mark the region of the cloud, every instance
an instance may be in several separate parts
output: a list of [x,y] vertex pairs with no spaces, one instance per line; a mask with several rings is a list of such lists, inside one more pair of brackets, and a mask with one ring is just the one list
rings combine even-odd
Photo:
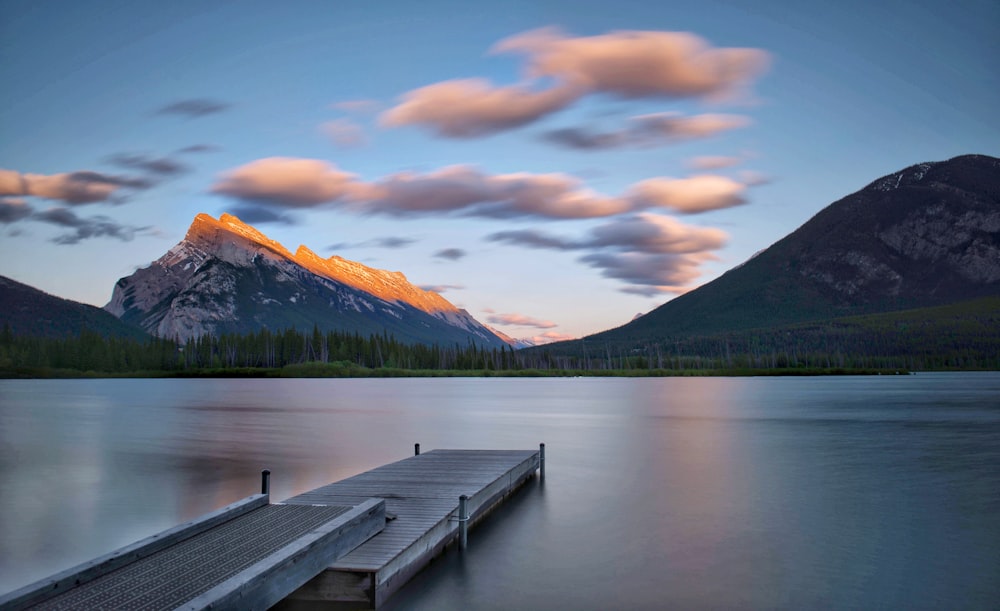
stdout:
[[176,152],[182,154],[201,153],[216,152],[221,150],[221,147],[211,144],[196,144],[181,148]]
[[560,86],[544,90],[536,90],[523,86],[495,87],[486,79],[465,79],[442,82],[417,89],[404,95],[400,104],[381,114],[380,125],[391,127],[415,124],[424,126],[441,136],[456,138],[468,138],[486,135],[518,127],[530,123],[567,106],[578,98],[581,92],[573,87]]
[[297,225],[298,221],[290,215],[282,213],[271,208],[254,204],[250,202],[236,205],[229,210],[229,213],[237,217],[243,222],[251,224],[268,224]]
[[338,119],[321,124],[320,129],[336,146],[343,148],[352,148],[361,146],[366,144],[367,140],[361,126],[347,119]]
[[438,293],[442,293],[451,290],[464,290],[466,287],[463,285],[459,285],[441,284],[439,285],[421,285],[418,287],[424,290]]
[[603,276],[624,281],[630,285],[625,292],[648,295],[669,292],[685,292],[687,285],[698,277],[700,265],[704,262],[715,258],[711,252],[724,246],[728,237],[724,231],[715,228],[686,225],[672,218],[649,213],[640,213],[623,219],[617,219],[591,229],[586,237],[573,239],[550,235],[534,230],[506,231],[491,234],[485,239],[524,247],[560,250],[580,250],[591,251],[577,259],[582,263],[600,270]]
[[138,227],[120,224],[105,216],[100,215],[88,218],[80,218],[68,208],[60,207],[55,207],[33,215],[31,219],[58,226],[73,229],[73,232],[58,236],[51,241],[63,245],[72,245],[86,239],[101,237],[111,237],[124,241],[129,241],[133,239],[136,233],[150,233],[154,229],[150,226]]
[[136,153],[119,153],[108,157],[107,161],[112,164],[124,168],[141,170],[146,172],[163,176],[171,176],[187,172],[190,169],[185,165],[166,157],[151,157],[147,155]]
[[138,190],[150,188],[156,183],[148,179],[132,177],[108,175],[90,171],[81,171],[51,175],[33,174],[25,174],[12,170],[0,169],[0,195],[31,196],[61,201],[75,205],[109,201],[123,188]]
[[762,50],[749,48],[712,48],[707,41],[692,33],[656,31],[616,31],[597,36],[569,38],[556,28],[544,28],[515,35],[499,42],[491,50],[496,53],[515,52],[528,56],[527,73],[532,78],[550,78],[575,84],[592,91],[612,94],[624,98],[661,97],[681,98],[692,97],[716,97],[731,95],[762,74],[769,64],[769,54]]
[[746,185],[726,177],[714,175],[699,175],[682,179],[666,178],[654,178],[641,181],[631,187],[628,196],[637,208],[666,208],[684,214],[692,214],[736,206],[746,203],[743,193],[746,189]]
[[698,170],[713,170],[722,169],[738,165],[743,162],[743,158],[731,156],[699,156],[688,160],[685,164],[687,167]]
[[641,213],[622,219],[617,219],[591,229],[587,238],[573,239],[550,235],[536,230],[514,230],[498,232],[488,235],[486,240],[534,248],[559,250],[614,249],[626,251],[657,254],[672,253],[676,254],[715,250],[724,246],[728,236],[724,231],[714,228],[686,225],[672,218],[648,213]]
[[746,126],[750,123],[749,119],[740,115],[710,114],[683,116],[676,113],[659,113],[629,118],[629,126],[617,131],[601,132],[583,128],[566,128],[549,131],[542,135],[543,139],[560,146],[582,150],[599,150],[632,147],[649,147],[696,139],[706,138],[728,130]]
[[560,250],[570,250],[584,247],[585,244],[545,233],[537,230],[511,230],[496,232],[485,237],[489,241],[500,242],[532,248]]
[[225,173],[219,181],[211,188],[211,192],[260,203],[300,208],[307,208],[342,198],[355,179],[354,175],[339,170],[336,166],[320,160],[273,157],[257,160]]
[[458,248],[447,248],[434,253],[434,257],[452,261],[456,261],[466,256],[466,251]]
[[387,237],[376,238],[360,242],[348,243],[349,242],[335,243],[327,246],[327,250],[342,250],[355,248],[368,247],[391,249],[398,249],[406,247],[416,242],[416,239],[407,237],[389,236]]
[[595,252],[580,257],[580,261],[601,271],[602,276],[623,281],[631,285],[624,290],[630,293],[648,295],[665,292],[682,293],[688,290],[688,285],[700,276],[699,268],[702,263],[715,257],[709,253],[661,254],[652,254],[640,252]]
[[0,223],[5,224],[10,224],[26,218],[32,215],[33,211],[31,207],[21,198],[6,198],[0,197]]
[[550,331],[539,335],[531,336],[530,341],[535,345],[542,345],[555,342],[578,339],[574,336],[558,332]]
[[542,320],[515,313],[509,313],[505,314],[493,314],[487,317],[488,323],[511,326],[530,327],[544,329],[554,328],[559,325],[551,321]]
[[179,100],[158,109],[155,114],[179,115],[191,118],[198,118],[228,110],[232,105],[228,103],[206,98],[193,98],[189,99]]
[[[571,38],[553,27],[522,33],[500,41],[491,49],[491,53],[518,53],[526,56],[525,83],[499,87],[485,79],[464,79],[439,82],[407,92],[398,104],[381,114],[380,123],[387,127],[419,125],[442,137],[467,138],[487,135],[526,125],[563,109],[589,94],[608,94],[621,98],[702,98],[715,100],[734,97],[766,70],[770,56],[762,50],[743,48],[714,48],[692,33],[652,31],[619,31],[597,36]],[[565,132],[562,137],[568,139],[575,134]]]
[[748,170],[744,170],[739,173],[739,177],[741,181],[748,186],[759,186],[768,184],[772,181],[771,177],[756,171]]
[[587,248],[616,248],[629,251],[656,254],[667,254],[694,253],[722,248],[725,244],[728,237],[724,231],[715,228],[686,225],[672,218],[648,213],[641,213],[631,217],[614,221],[597,227],[591,230],[591,239],[585,243]]

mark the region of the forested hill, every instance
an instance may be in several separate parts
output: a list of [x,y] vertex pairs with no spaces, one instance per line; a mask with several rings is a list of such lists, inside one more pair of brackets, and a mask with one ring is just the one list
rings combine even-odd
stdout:
[[[587,337],[586,342],[596,346],[607,344],[625,349],[639,349],[686,338],[750,329],[764,329],[804,322],[941,305],[1000,294],[1000,159],[981,155],[966,155],[942,162],[919,164],[878,179],[859,191],[828,206],[792,234],[708,284],[675,299],[624,326]],[[575,352],[577,341],[545,346],[553,354]]]
[[103,309],[54,296],[0,275],[0,328],[7,328],[14,336],[28,336],[58,338],[78,335],[85,329],[105,337],[118,337],[145,340],[150,336],[141,329],[123,322]]

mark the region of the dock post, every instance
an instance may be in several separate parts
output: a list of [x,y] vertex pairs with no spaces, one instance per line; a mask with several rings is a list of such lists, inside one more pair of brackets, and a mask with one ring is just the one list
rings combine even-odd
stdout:
[[459,515],[458,519],[459,523],[460,550],[467,548],[467,530],[469,517],[467,505],[468,499],[468,495],[461,495],[459,498]]
[[539,471],[540,479],[544,479],[545,475],[545,443],[540,443],[539,450]]
[[261,472],[262,479],[261,482],[261,494],[269,495],[270,481],[270,471],[266,469]]
[[414,447],[414,455],[416,456],[420,455],[420,444],[415,442]]

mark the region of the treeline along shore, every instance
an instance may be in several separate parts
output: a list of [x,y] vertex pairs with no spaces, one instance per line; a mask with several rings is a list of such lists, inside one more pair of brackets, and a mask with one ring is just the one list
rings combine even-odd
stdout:
[[255,333],[207,335],[185,343],[156,337],[142,340],[104,336],[85,330],[77,335],[55,338],[17,336],[6,326],[0,334],[0,377],[165,377],[383,377],[406,376],[546,376],[811,375],[902,372],[919,370],[1000,369],[1000,340],[964,323],[956,328],[917,328],[901,334],[895,325],[848,321],[721,335],[628,346],[579,341],[557,353],[542,346],[524,350],[485,348],[474,345],[435,345],[403,343],[386,334],[364,336],[354,333],[287,330],[276,332],[265,329]]

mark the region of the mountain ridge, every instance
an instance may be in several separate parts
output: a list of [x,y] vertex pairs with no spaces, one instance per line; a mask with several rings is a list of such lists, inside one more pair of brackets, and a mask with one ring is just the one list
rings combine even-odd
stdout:
[[[676,338],[939,305],[1000,294],[1000,159],[982,155],[964,155],[944,161],[915,164],[872,181],[863,188],[828,205],[793,232],[712,281],[674,299],[624,325],[582,338],[587,341],[636,344],[662,342]],[[561,342],[544,347],[554,353],[569,349],[574,342]]]
[[410,284],[403,273],[376,269],[336,256],[325,259],[303,245],[294,253],[231,214],[222,214],[218,220],[204,213],[196,216],[184,239],[148,267],[118,281],[105,309],[121,319],[133,322],[156,335],[187,340],[207,333],[248,332],[264,327],[315,326],[321,329],[373,333],[392,332],[400,341],[477,343],[496,348],[505,344],[499,336],[438,294]]

